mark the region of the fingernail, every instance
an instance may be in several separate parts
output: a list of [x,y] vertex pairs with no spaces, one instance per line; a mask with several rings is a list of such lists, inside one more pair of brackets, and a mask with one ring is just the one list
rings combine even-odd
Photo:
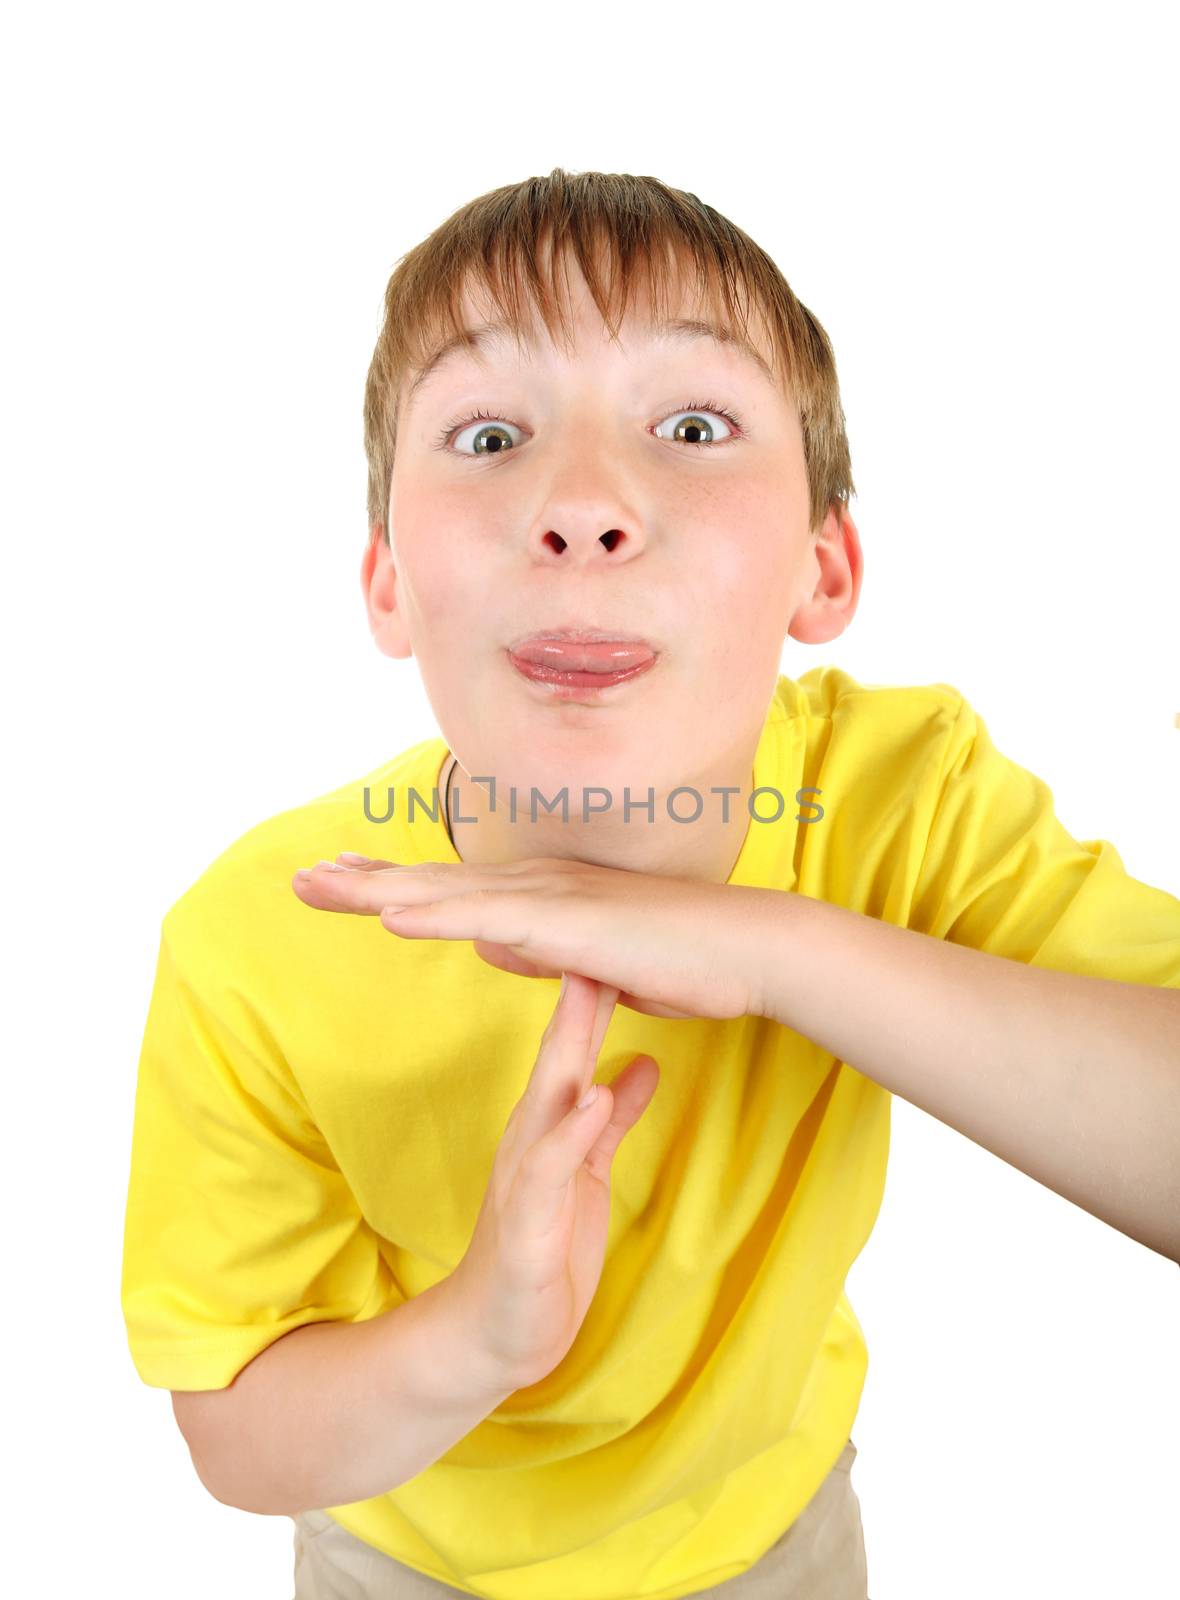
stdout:
[[355,865],[362,865],[369,864],[372,859],[363,855],[351,852],[339,852],[339,859],[340,861]]
[[586,1109],[594,1103],[598,1094],[598,1084],[593,1084],[586,1094],[577,1104],[577,1110]]
[[335,861],[321,860],[317,865],[324,870],[338,872],[346,870],[345,868]]

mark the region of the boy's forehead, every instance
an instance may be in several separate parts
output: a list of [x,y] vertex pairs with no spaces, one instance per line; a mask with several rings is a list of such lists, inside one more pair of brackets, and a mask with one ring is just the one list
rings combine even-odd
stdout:
[[[617,318],[619,344],[632,348],[652,341],[672,345],[708,341],[747,360],[776,389],[772,346],[761,318],[748,310],[748,333],[705,294],[676,282],[670,287],[663,303],[658,306],[649,286],[642,284],[631,294],[623,314]],[[424,340],[420,364],[409,371],[404,403],[408,407],[446,366],[464,357],[479,362],[552,343],[558,346],[562,336],[560,326],[549,332],[533,299],[522,300],[519,331],[481,288],[466,286],[458,302],[460,332],[437,329]],[[611,341],[611,331],[578,273],[576,285],[562,307],[571,343]]]

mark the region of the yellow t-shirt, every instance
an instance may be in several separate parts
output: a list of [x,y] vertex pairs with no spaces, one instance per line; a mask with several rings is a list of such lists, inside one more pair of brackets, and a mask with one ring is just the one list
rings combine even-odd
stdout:
[[[663,1020],[616,1008],[596,1072],[607,1083],[641,1051],[661,1064],[657,1095],[615,1160],[608,1246],[600,1286],[570,1353],[546,1380],[515,1394],[433,1465],[386,1495],[327,1509],[345,1528],[413,1569],[489,1600],[667,1600],[742,1574],[785,1532],[834,1464],[853,1427],[867,1366],[866,1343],[843,1284],[879,1213],[889,1144],[890,1093],[793,1031],[761,1018]],[[138,1074],[121,1296],[133,1361],[144,1383],[168,1389],[220,1389],[278,1337],[308,1322],[365,1320],[412,1297],[453,1271],[470,1241],[500,1136],[531,1072],[558,986],[490,968],[465,941],[397,940],[375,920],[309,910],[290,889],[292,871],[345,849],[404,862],[457,861],[440,811],[406,816],[410,788],[432,805],[448,746],[434,737],[334,793],[263,822],[216,860],[164,917],[159,962]],[[994,749],[983,721],[951,685],[866,686],[836,667],[779,679],[755,755],[756,796],[752,821],[729,882],[799,892],[880,919],[1040,966],[1154,985],[1180,987],[1180,898],[1129,876],[1110,842],[1076,842],[1056,819],[1047,785]]]

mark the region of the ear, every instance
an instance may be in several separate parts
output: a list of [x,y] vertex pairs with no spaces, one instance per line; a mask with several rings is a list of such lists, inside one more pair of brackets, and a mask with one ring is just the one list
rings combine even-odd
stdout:
[[819,570],[812,594],[796,609],[788,629],[788,635],[807,643],[824,643],[839,636],[850,624],[857,608],[863,572],[863,559],[857,529],[843,502],[833,502],[813,545],[814,560]]
[[386,540],[381,523],[373,523],[361,566],[361,582],[371,631],[378,648],[389,657],[404,659],[412,654],[408,631],[398,605],[397,576],[390,545]]

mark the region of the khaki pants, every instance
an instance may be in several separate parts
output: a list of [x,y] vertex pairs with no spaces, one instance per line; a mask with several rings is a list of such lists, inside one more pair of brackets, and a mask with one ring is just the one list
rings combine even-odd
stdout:
[[[701,1596],[721,1596],[725,1600],[868,1600],[866,1558],[858,1499],[850,1481],[850,1468],[858,1451],[850,1438],[837,1462],[805,1509],[777,1542],[748,1571],[717,1585],[694,1591]],[[452,1600],[463,1592],[399,1563],[347,1532],[324,1512],[313,1510],[295,1516],[295,1600]]]

